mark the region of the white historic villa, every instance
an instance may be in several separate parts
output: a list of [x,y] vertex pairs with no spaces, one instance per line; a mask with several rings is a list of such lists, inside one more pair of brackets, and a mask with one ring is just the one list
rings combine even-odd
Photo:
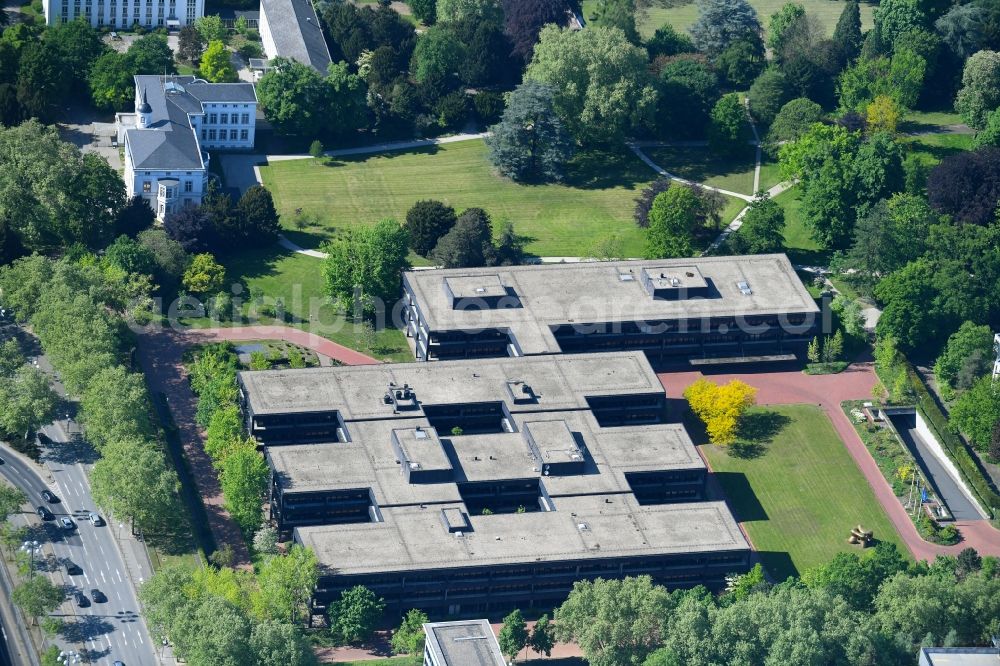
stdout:
[[192,23],[204,14],[204,0],[43,0],[44,15],[49,26],[82,18],[95,27],[107,26],[112,29],[130,30],[136,23],[147,29],[166,28],[175,29]]
[[208,182],[209,150],[247,151],[253,149],[257,100],[254,86],[249,83],[209,83],[191,76],[136,75],[135,113],[119,113],[116,117],[118,143],[124,148],[125,164],[124,178],[129,196],[142,196],[151,206],[160,220],[183,207],[200,204]]

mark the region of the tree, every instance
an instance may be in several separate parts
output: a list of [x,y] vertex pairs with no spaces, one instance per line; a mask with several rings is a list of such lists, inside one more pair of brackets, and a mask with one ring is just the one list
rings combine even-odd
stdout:
[[151,207],[141,195],[137,195],[130,198],[118,214],[114,224],[115,233],[134,238],[147,229],[153,226],[156,218]]
[[993,333],[988,325],[977,325],[971,321],[964,321],[956,332],[952,333],[934,365],[934,374],[944,397],[948,399],[954,396],[955,389],[969,389],[977,378],[989,371],[993,354]]
[[512,663],[518,654],[527,644],[529,635],[524,618],[520,610],[514,610],[505,617],[498,638],[501,651]]
[[986,13],[982,7],[971,4],[965,5],[954,5],[942,16],[935,21],[934,27],[944,43],[958,59],[965,60],[981,49],[985,42],[984,27],[987,18]]
[[762,30],[756,11],[746,0],[698,0],[697,4],[699,16],[689,30],[696,47],[712,56],[720,54],[734,41],[745,38],[750,35],[759,37]]
[[970,388],[959,396],[952,406],[950,413],[950,423],[955,429],[964,433],[977,450],[985,451],[990,444],[993,428],[1000,419],[1000,393],[997,389],[991,376],[987,375],[979,378]]
[[57,394],[50,387],[48,378],[40,371],[30,366],[22,366],[15,371],[13,376],[0,383],[0,431],[10,435],[26,438],[41,426],[51,421],[55,414],[59,401]]
[[984,128],[975,135],[972,146],[973,150],[983,147],[1000,147],[1000,107],[987,115]]
[[88,440],[100,451],[110,442],[128,440],[150,441],[156,433],[149,416],[151,409],[144,378],[140,373],[130,373],[122,365],[115,365],[101,370],[90,379],[82,396],[80,404]]
[[689,36],[678,31],[668,23],[657,29],[652,37],[646,41],[646,47],[651,59],[655,59],[659,56],[672,56],[684,53],[694,53],[696,49]]
[[343,237],[333,241],[326,248],[329,256],[324,265],[323,272],[327,294],[345,310],[352,308],[356,302],[366,312],[373,312],[379,304],[387,305],[393,303],[400,293],[401,273],[410,267],[407,255],[409,246],[407,231],[394,220],[384,219],[371,226],[353,228]]
[[480,23],[499,25],[503,22],[503,10],[499,0],[436,0],[436,20],[441,23],[452,23],[464,20],[473,20]]
[[566,131],[554,108],[554,90],[549,86],[535,82],[528,82],[519,86],[511,93],[500,123],[491,128],[491,135],[486,138],[490,160],[500,173],[517,181],[546,181],[562,179],[565,166],[574,153],[573,141]]
[[241,223],[240,241],[251,247],[261,247],[273,244],[280,230],[279,217],[270,191],[261,185],[257,184],[247,189],[242,195],[236,205],[236,214]]
[[784,238],[783,233],[785,225],[784,210],[764,192],[760,192],[750,204],[738,232],[729,236],[729,245],[735,254],[764,254],[781,252],[784,246]]
[[640,44],[640,38],[636,26],[636,5],[634,0],[599,0],[596,7],[594,24],[607,27],[617,28],[623,31],[627,39],[634,44]]
[[528,644],[532,650],[539,654],[543,654],[547,657],[551,656],[551,652],[555,642],[555,630],[549,619],[547,614],[543,614],[536,622],[529,639]]
[[962,84],[955,101],[955,107],[966,124],[975,129],[980,130],[985,128],[988,114],[1000,106],[1000,53],[989,50],[983,50],[974,54],[966,62],[963,70]]
[[151,251],[156,264],[153,275],[158,284],[165,289],[170,289],[179,282],[188,261],[188,257],[181,244],[171,239],[163,229],[157,228],[141,232],[138,237],[139,242]]
[[279,536],[276,528],[268,524],[264,524],[254,533],[252,541],[253,551],[257,554],[263,556],[271,556],[279,554],[278,546]]
[[898,341],[900,347],[910,350],[918,348],[939,336],[940,313],[927,306],[935,300],[934,279],[935,272],[931,263],[925,257],[909,263],[901,269],[881,279],[874,290],[875,296],[884,307],[875,330],[879,337],[891,337]]
[[176,474],[167,464],[162,451],[154,445],[143,441],[114,441],[106,444],[102,451],[102,457],[94,464],[90,475],[94,502],[114,514],[121,520],[131,520],[133,527],[149,533],[173,524],[179,510],[176,493],[179,485]]
[[255,663],[251,647],[251,622],[244,611],[231,602],[221,597],[209,594],[190,601],[176,619],[170,637],[177,654],[192,666],[239,666]]
[[576,581],[566,601],[555,611],[555,632],[558,639],[563,642],[576,641],[590,665],[597,666],[627,665],[640,666],[648,654],[662,643],[669,604],[669,594],[664,588],[653,584],[649,575],[619,580]]
[[547,24],[564,25],[566,18],[566,7],[563,0],[503,0],[504,30],[513,45],[513,53],[525,62],[529,61],[541,30]]
[[27,615],[32,618],[32,624],[36,624],[38,618],[57,609],[62,602],[65,595],[62,589],[51,582],[47,576],[37,575],[15,587],[11,595],[11,600]]
[[782,53],[786,36],[786,32],[793,24],[806,15],[805,6],[794,2],[788,2],[772,15],[769,21],[767,43],[768,47],[778,54]]
[[294,624],[301,621],[308,610],[308,602],[314,591],[319,578],[319,565],[315,554],[311,549],[294,543],[289,549],[287,555],[270,557],[261,565],[258,580],[265,611],[270,618]]
[[209,44],[214,41],[225,42],[228,37],[228,32],[223,23],[220,15],[206,15],[196,19],[194,25],[196,29],[205,43]]
[[926,18],[915,0],[885,0],[875,10],[873,14],[874,24],[872,32],[872,36],[881,47],[890,51],[900,37],[908,33],[921,29],[926,22]]
[[198,29],[195,25],[188,24],[181,28],[178,35],[178,46],[177,57],[192,64],[197,62],[204,50],[206,43]]
[[216,262],[214,256],[208,253],[202,253],[193,256],[190,264],[183,274],[182,282],[186,289],[195,294],[203,295],[217,292],[223,287],[225,279],[225,268]]
[[374,630],[383,613],[385,602],[366,587],[359,585],[342,592],[340,599],[330,604],[328,611],[331,635],[338,644],[358,644],[367,639]]
[[427,616],[424,612],[417,609],[411,609],[404,617],[402,623],[392,634],[391,643],[393,651],[398,654],[420,655],[424,650],[425,636],[423,625],[429,621]]
[[819,363],[821,359],[821,350],[820,341],[818,336],[814,336],[812,340],[809,343],[807,349],[807,357],[810,362],[815,363]]
[[713,70],[704,62],[687,57],[681,57],[668,63],[662,70],[659,83],[660,91],[656,122],[659,133],[666,136],[685,138],[691,137],[704,138],[712,108],[721,97],[719,79]]
[[890,134],[895,134],[901,114],[899,105],[890,97],[883,95],[879,95],[868,105],[865,114],[867,126],[870,132],[884,132]]
[[608,142],[618,139],[635,127],[649,122],[656,103],[656,93],[646,69],[646,55],[643,50],[631,44],[619,29],[596,27],[581,31],[566,30],[550,25],[541,30],[532,60],[525,73],[525,81],[535,81],[550,85],[554,90],[554,109],[571,133],[580,141]]
[[213,240],[211,231],[211,221],[205,208],[201,206],[188,206],[166,216],[163,223],[163,228],[169,238],[178,243],[185,252],[201,252],[208,249]]
[[912,49],[900,48],[889,58],[860,59],[855,65],[844,70],[840,77],[838,90],[841,108],[861,112],[878,96],[883,95],[892,99],[901,107],[912,108],[916,105],[925,77],[927,66],[926,60]]
[[738,94],[731,93],[722,97],[712,110],[709,128],[709,143],[712,149],[722,153],[735,154],[745,149],[748,141],[750,132],[747,120],[746,111]]
[[519,265],[524,262],[524,251],[525,239],[516,233],[510,220],[501,220],[494,248],[494,263],[498,266],[510,266]]
[[700,379],[689,386],[684,392],[684,396],[688,401],[690,409],[705,425],[710,442],[719,445],[727,445],[733,443],[737,438],[739,421],[747,409],[755,403],[756,389],[738,380],[733,380],[724,385],[717,385],[705,379]]
[[17,488],[4,484],[0,484],[0,522],[6,521],[11,514],[19,512],[22,506],[28,502],[28,497],[24,492]]
[[154,34],[145,35],[134,41],[124,54],[111,50],[105,51],[93,64],[89,69],[88,79],[92,98],[98,107],[124,110],[134,99],[135,84],[134,75],[152,72],[170,74],[177,73],[172,52],[168,45],[165,37]]
[[780,68],[772,66],[764,70],[751,85],[747,97],[751,113],[758,122],[768,124],[772,122],[778,113],[793,94],[786,76]]
[[415,81],[435,88],[441,93],[453,90],[458,84],[457,73],[461,63],[467,56],[464,45],[457,38],[453,29],[447,25],[440,24],[430,27],[417,43],[411,62],[411,72]]
[[218,83],[229,82],[236,82],[238,78],[232,62],[230,53],[222,41],[210,41],[201,58],[199,66],[199,72],[201,76],[210,82]]
[[665,191],[657,195],[649,212],[645,257],[650,259],[691,256],[694,252],[693,245],[698,211],[700,204],[696,195],[691,189],[680,186],[671,186]]
[[253,663],[257,666],[311,666],[317,662],[311,647],[304,638],[299,628],[292,624],[273,621],[265,621],[252,624],[250,639],[250,652],[255,659]]
[[65,77],[55,49],[40,41],[28,45],[22,50],[18,70],[16,88],[17,101],[24,117],[34,117],[44,122],[50,122],[54,120],[58,103],[68,93],[69,82]]
[[[797,98],[788,102],[781,107],[770,126],[767,136],[768,143],[777,144],[781,142],[793,141],[799,138],[813,125],[821,120],[823,116],[823,111],[821,106],[805,98]],[[751,100],[751,109],[753,109],[753,104]]]
[[271,69],[262,77],[257,86],[258,98],[267,118],[281,133],[308,137],[347,135],[363,126],[366,121],[366,91],[363,79],[350,72],[346,62],[332,63],[325,78],[314,69],[297,61],[278,57],[271,62]]
[[436,0],[413,0],[410,5],[412,11],[415,18],[422,23],[426,25],[433,25],[436,21]]
[[929,203],[936,211],[952,216],[957,222],[984,226],[992,223],[996,213],[996,201],[1000,199],[1000,148],[987,147],[972,151],[963,151],[945,158],[929,172],[927,180],[927,190]]
[[210,457],[217,469],[232,450],[243,443],[243,423],[238,405],[230,404],[214,410],[210,418],[206,431],[204,450]]
[[438,242],[431,254],[435,262],[446,268],[479,267],[495,263],[492,241],[492,227],[490,217],[483,209],[471,208],[463,212],[454,225]]
[[410,248],[420,256],[427,257],[441,238],[454,226],[457,218],[454,208],[436,200],[419,200],[407,212],[404,227],[408,235]]
[[220,483],[224,498],[224,507],[246,534],[260,525],[262,506],[270,475],[270,471],[262,456],[256,451],[256,446],[251,440],[233,448],[222,461],[220,473]]
[[750,34],[746,37],[734,41],[721,52],[714,62],[718,70],[722,74],[727,82],[732,88],[745,89],[762,72],[766,65],[765,50],[763,42],[758,34]]
[[17,339],[12,337],[0,343],[0,378],[7,379],[13,377],[17,370],[26,363],[26,359],[22,352]]

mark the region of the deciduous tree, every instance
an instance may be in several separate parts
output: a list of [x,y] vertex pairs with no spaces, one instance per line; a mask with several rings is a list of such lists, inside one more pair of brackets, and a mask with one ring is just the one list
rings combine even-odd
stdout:
[[315,553],[309,548],[294,543],[288,550],[288,554],[267,558],[260,568],[258,579],[265,611],[270,618],[294,624],[301,621],[308,609],[308,602],[314,591],[319,578],[319,565]]
[[745,149],[750,135],[750,130],[747,120],[746,111],[738,94],[732,92],[722,97],[712,109],[709,127],[709,144],[712,149],[721,153],[733,155]]
[[31,618],[34,625],[38,618],[58,608],[65,596],[62,589],[51,582],[46,575],[37,575],[14,588],[10,598],[23,612]]
[[976,379],[990,370],[993,354],[993,334],[989,325],[978,325],[971,321],[965,321],[949,338],[942,352],[938,357],[934,365],[934,374],[940,388],[947,398],[953,397],[955,389],[969,389]]
[[729,236],[729,246],[735,254],[764,254],[783,251],[784,243],[785,214],[783,209],[764,192],[760,192],[750,204],[738,232]]
[[982,50],[971,56],[965,63],[962,78],[962,87],[959,91],[955,101],[955,108],[970,127],[982,130],[986,125],[988,115],[1000,105],[1000,53],[989,50]]
[[184,273],[182,280],[184,287],[192,293],[202,295],[215,293],[222,289],[225,279],[225,268],[219,264],[210,253],[202,253],[193,256],[190,264]]
[[100,370],[91,378],[81,399],[81,407],[88,440],[100,450],[111,441],[148,441],[154,436],[155,430],[150,419],[151,408],[143,376],[138,373],[130,373],[120,364]]
[[199,66],[199,72],[201,76],[210,82],[219,83],[238,81],[235,69],[232,63],[230,53],[222,41],[214,40],[208,42],[208,46],[202,55]]
[[101,457],[94,465],[91,471],[92,490],[95,503],[114,514],[118,519],[131,521],[133,527],[150,533],[174,523],[179,508],[176,494],[179,483],[175,472],[167,465],[163,453],[157,446],[144,441],[111,441],[104,446]]
[[411,609],[404,617],[400,626],[392,632],[391,644],[394,652],[400,654],[419,655],[424,651],[425,635],[423,624],[428,623],[428,617],[424,612],[417,609]]
[[366,587],[359,585],[342,592],[340,599],[330,604],[328,611],[331,633],[335,641],[341,644],[357,644],[367,639],[374,630],[382,615],[386,603]]
[[219,478],[224,498],[223,505],[244,532],[249,533],[260,525],[264,498],[270,473],[269,469],[261,454],[256,449],[256,445],[251,440],[232,448],[222,461]]
[[693,190],[680,186],[670,186],[667,190],[657,195],[653,202],[648,215],[648,228],[646,234],[646,257],[651,259],[675,257],[687,257],[693,254],[694,233],[696,228],[700,203]]
[[181,28],[178,35],[178,50],[177,54],[179,58],[192,64],[196,63],[201,56],[206,43],[196,25],[187,24]]
[[524,618],[520,610],[516,609],[505,617],[498,636],[498,642],[502,653],[513,663],[518,653],[526,646],[529,639],[529,635]]
[[436,200],[419,200],[407,212],[404,227],[408,235],[410,248],[420,256],[427,257],[441,238],[454,226],[457,216],[454,208]]
[[[770,126],[767,136],[768,142],[777,144],[781,142],[797,140],[813,125],[821,120],[823,116],[823,111],[821,106],[806,98],[797,98],[788,102],[781,107]],[[753,109],[753,104],[751,100],[751,109]]]
[[366,312],[373,312],[379,302],[387,305],[393,303],[400,293],[401,273],[410,267],[407,255],[409,246],[407,230],[394,220],[384,219],[371,226],[352,228],[345,236],[330,243],[326,248],[329,255],[323,269],[327,294],[345,310],[351,310],[356,302]]
[[737,379],[720,386],[703,378],[688,386],[683,395],[688,401],[690,409],[705,424],[709,440],[716,445],[727,445],[736,441],[740,419],[748,408],[754,404],[757,390]]

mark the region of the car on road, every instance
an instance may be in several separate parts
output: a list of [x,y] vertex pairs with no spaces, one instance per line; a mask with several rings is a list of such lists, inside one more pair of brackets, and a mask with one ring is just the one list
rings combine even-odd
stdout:
[[39,505],[36,510],[37,515],[44,521],[50,521],[54,519],[54,516],[50,510],[46,507],[42,505]]
[[91,590],[91,597],[95,603],[106,603],[108,599],[106,595],[100,590],[96,588]]
[[0,458],[0,465],[1,465],[5,464],[5,460],[1,457]]
[[92,525],[96,526],[100,526],[104,525],[104,521],[98,513],[94,512],[90,512],[88,515],[88,519]]
[[57,503],[60,501],[58,497],[54,495],[51,491],[47,490],[43,490],[41,493],[41,497],[46,501],[50,503]]
[[90,605],[90,601],[84,593],[78,590],[74,595],[77,606],[82,608]]
[[70,560],[63,560],[63,567],[66,574],[70,576],[79,575],[83,574],[82,568],[78,565]]
[[73,531],[76,527],[76,525],[72,519],[68,517],[62,517],[59,521],[62,528],[68,531]]
[[117,660],[113,662],[113,666],[125,666],[124,662],[120,661],[121,660]]

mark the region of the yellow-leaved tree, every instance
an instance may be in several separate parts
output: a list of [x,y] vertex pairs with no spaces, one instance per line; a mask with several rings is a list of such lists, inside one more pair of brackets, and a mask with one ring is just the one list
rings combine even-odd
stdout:
[[733,380],[723,385],[718,385],[705,379],[699,379],[685,390],[684,395],[693,413],[704,423],[710,442],[719,445],[728,445],[736,440],[740,418],[750,406],[754,405],[757,389],[739,380]]

